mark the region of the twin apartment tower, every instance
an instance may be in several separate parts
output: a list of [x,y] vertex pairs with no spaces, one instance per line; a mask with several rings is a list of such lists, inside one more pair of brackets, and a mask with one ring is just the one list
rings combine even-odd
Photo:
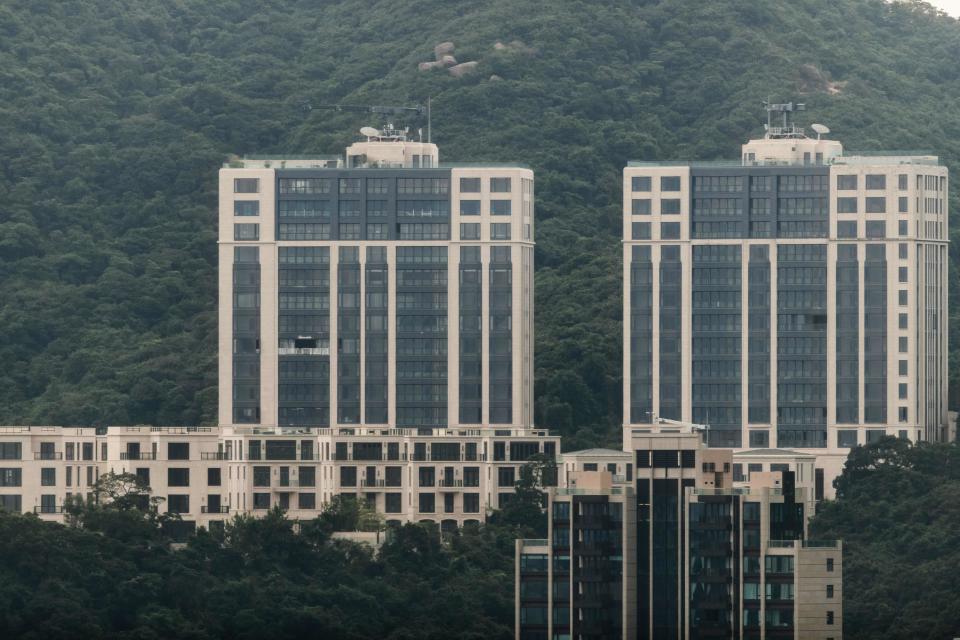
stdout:
[[[623,179],[623,431],[667,419],[707,425],[707,445],[734,449],[781,448],[810,450],[818,455],[818,494],[829,496],[849,448],[887,435],[941,441],[947,433],[947,170],[932,156],[847,156],[838,141],[807,138],[798,127],[784,127],[744,144],[740,160],[726,163],[629,163]],[[439,165],[437,146],[392,135],[354,143],[343,158],[243,159],[220,172],[220,424],[288,427],[370,425],[410,428],[527,429],[533,425],[533,172],[518,166]]]

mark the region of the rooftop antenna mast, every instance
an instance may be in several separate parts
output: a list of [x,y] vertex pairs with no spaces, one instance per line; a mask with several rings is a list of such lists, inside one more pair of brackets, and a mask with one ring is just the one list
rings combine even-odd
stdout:
[[431,100],[429,96],[426,105],[420,104],[408,106],[404,105],[398,106],[364,105],[342,104],[327,104],[313,105],[309,102],[304,103],[303,107],[305,111],[311,111],[317,109],[340,111],[363,112],[385,115],[401,115],[414,114],[418,116],[427,116],[427,142],[432,142],[432,127]]
[[[764,100],[763,104],[767,112],[767,123],[765,127],[766,132],[765,136],[767,139],[774,138],[806,138],[803,127],[798,127],[791,122],[789,114],[799,111],[805,111],[806,107],[805,103],[772,103]],[[776,113],[782,115],[782,126],[774,126],[773,121]]]

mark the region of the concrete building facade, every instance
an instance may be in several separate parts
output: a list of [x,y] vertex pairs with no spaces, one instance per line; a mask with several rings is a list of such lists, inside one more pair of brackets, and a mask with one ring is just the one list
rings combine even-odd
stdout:
[[625,429],[653,423],[659,417],[709,425],[708,444],[737,450],[757,448],[801,448],[816,454],[823,495],[828,496],[850,448],[887,435],[935,441],[947,438],[947,169],[932,155],[845,156],[839,142],[806,137],[802,129],[791,125],[769,129],[767,137],[743,145],[741,160],[730,162],[631,162],[623,174],[624,317],[623,410]]
[[[705,446],[703,432],[675,426],[656,425],[632,430],[621,459],[606,449],[563,454],[558,461],[568,485],[549,489],[548,539],[516,541],[516,636],[523,640],[593,637],[643,639],[745,638],[842,638],[842,543],[809,540],[807,525],[816,508],[814,455],[786,450],[735,451]],[[576,515],[583,516],[587,508],[624,516],[591,521],[606,533],[591,532],[586,537],[617,541],[603,548],[602,561],[595,558],[597,548],[570,543],[585,537],[577,530]],[[591,600],[582,596],[600,592],[606,598],[602,615],[589,611]],[[599,583],[583,586],[582,574]],[[617,474],[602,467],[605,463],[626,473]],[[605,506],[578,507],[578,500]]]
[[377,429],[373,428],[313,429],[119,426],[102,429],[50,427],[0,427],[0,509],[35,513],[45,519],[64,521],[64,502],[72,496],[92,497],[96,481],[106,472],[135,474],[161,500],[160,511],[179,514],[187,528],[221,526],[225,520],[241,513],[256,514],[281,506],[293,519],[312,519],[335,495],[351,496],[375,506],[388,523],[432,521],[445,530],[484,520],[489,509],[503,506],[513,493],[522,465],[533,456],[556,457],[559,439],[544,430],[525,429]]
[[220,424],[308,427],[388,425],[401,428],[529,428],[533,422],[533,172],[520,166],[439,166],[436,144],[409,141],[399,132],[384,133],[348,147],[345,160],[322,158],[311,160],[259,159],[235,161],[220,171]]

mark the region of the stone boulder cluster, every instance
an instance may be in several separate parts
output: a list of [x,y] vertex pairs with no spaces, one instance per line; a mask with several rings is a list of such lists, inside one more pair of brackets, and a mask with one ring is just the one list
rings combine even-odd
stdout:
[[434,46],[434,60],[432,61],[419,63],[418,67],[420,71],[428,71],[436,69],[446,69],[451,76],[456,77],[460,77],[477,69],[478,61],[471,61],[458,63],[454,55],[455,45],[451,42],[444,42]]

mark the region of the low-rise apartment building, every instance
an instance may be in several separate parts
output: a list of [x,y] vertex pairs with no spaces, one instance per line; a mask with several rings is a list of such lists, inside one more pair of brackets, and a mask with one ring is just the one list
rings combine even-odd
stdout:
[[234,514],[262,512],[279,505],[293,518],[312,518],[336,495],[349,495],[368,501],[390,522],[433,521],[449,530],[470,521],[483,521],[489,509],[499,508],[511,498],[522,465],[535,456],[556,457],[559,439],[543,429],[400,429],[357,427],[331,429],[247,427],[184,427],[116,426],[99,430],[56,427],[0,427],[0,506],[12,511],[35,512],[47,519],[62,520],[64,501],[72,495],[90,496],[101,473],[133,473],[151,488],[153,496],[162,498],[160,510],[179,514],[189,527],[217,525]]

